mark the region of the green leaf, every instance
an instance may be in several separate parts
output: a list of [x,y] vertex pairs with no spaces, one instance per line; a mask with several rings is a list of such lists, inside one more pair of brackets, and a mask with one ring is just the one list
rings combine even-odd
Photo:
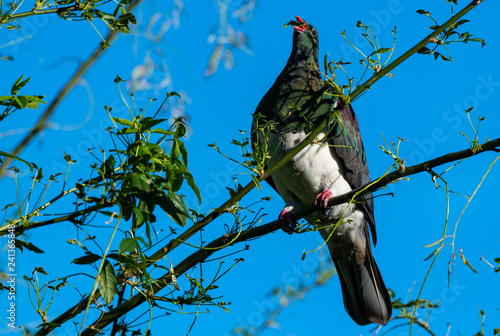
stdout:
[[68,163],[75,163],[76,161],[77,160],[72,160],[71,155],[68,154],[63,151],[64,156],[64,160]]
[[430,52],[430,49],[429,48],[424,46],[425,47],[423,47],[416,52],[419,54],[426,54]]
[[377,50],[376,50],[369,55],[368,57],[369,57],[375,54],[379,54],[388,52],[392,50],[391,48],[381,48]]
[[0,102],[7,101],[13,98],[15,96],[9,95],[11,96],[0,96]]
[[108,306],[112,303],[113,299],[117,292],[117,287],[118,283],[114,269],[111,263],[107,260],[104,261],[104,266],[98,276],[98,284],[100,293],[104,301]]
[[48,275],[48,273],[42,268],[44,267],[35,267],[33,272],[31,273],[34,274],[36,272],[46,275]]
[[183,142],[177,139],[174,139],[174,141],[178,141],[178,144],[181,156],[182,156],[182,161],[183,161],[185,166],[187,167],[188,163],[188,155],[187,151]]
[[130,30],[128,26],[119,24],[120,25],[117,25],[119,32],[126,34],[130,33]]
[[131,176],[130,183],[131,187],[132,187],[145,192],[149,192],[151,190],[150,187],[149,182],[150,184],[149,178],[144,174],[140,174],[136,173]]
[[128,265],[129,266],[137,267],[139,266],[137,262],[134,259],[127,255],[123,254],[109,253],[107,256],[107,258],[115,260]]
[[122,33],[129,33],[130,31],[128,25],[129,23],[136,24],[136,20],[134,15],[131,13],[127,13],[120,15],[113,25],[114,28],[117,29]]
[[26,107],[29,102],[27,98],[23,96],[15,96],[13,100],[13,105],[18,108],[23,109]]
[[184,136],[186,132],[186,129],[183,123],[179,122],[178,124],[177,122],[177,127],[175,131],[174,137],[176,138],[180,138]]
[[21,75],[21,76],[13,85],[11,89],[11,94],[13,95],[17,95],[19,90],[23,87],[30,81],[31,77],[23,81],[23,79],[24,75]]
[[173,192],[169,192],[168,194],[164,194],[164,198],[163,196],[158,203],[160,206],[175,223],[183,227],[185,226],[187,217],[189,217],[189,215],[181,197],[177,194]]
[[126,81],[121,78],[121,77],[117,75],[114,81],[115,83],[126,82]]
[[36,109],[38,108],[38,103],[47,104],[41,99],[45,97],[43,96],[36,96],[30,95],[27,95],[23,96],[18,96],[26,98],[28,102],[27,102],[26,106],[27,108]]
[[175,133],[176,132],[166,130],[159,128],[157,128],[152,130],[149,132],[153,133],[169,135],[174,135]]
[[103,12],[99,10],[97,10],[96,9],[95,14],[97,17],[107,21],[114,21],[115,19],[116,18],[112,15],[108,13]]
[[81,13],[81,17],[82,17],[90,21],[94,19],[94,15],[90,12],[88,11]]
[[202,203],[201,195],[199,189],[195,183],[194,180],[193,176],[188,172],[184,172],[183,174],[186,180],[186,181],[191,188],[195,194],[200,203]]
[[152,127],[163,122],[167,120],[168,119],[154,119],[150,117],[145,117],[147,118],[143,118],[140,122],[141,125],[143,125],[142,131],[150,130]]
[[481,47],[484,47],[485,43],[486,44],[484,40],[481,38],[469,38],[465,41],[469,42],[468,41],[478,42],[481,43]]
[[136,227],[140,227],[144,222],[144,213],[139,208],[135,207],[132,209],[135,214],[136,214],[136,221],[135,225]]
[[452,24],[448,29],[454,29],[465,23],[470,22],[470,21],[466,19],[462,19],[462,20],[457,21]]
[[15,241],[15,246],[21,250],[22,252],[24,247],[25,248],[30,251],[37,253],[45,253],[45,252],[34,245],[30,242],[26,242],[16,238]]
[[186,208],[182,198],[176,193],[169,192],[167,195],[167,196],[175,207],[179,214],[185,215],[186,217],[190,215],[189,214]]
[[31,172],[33,172],[33,168],[34,169],[32,164],[22,159],[17,156],[1,151],[0,152],[0,156],[8,157],[12,159],[14,159],[20,161],[24,163],[29,167]]
[[[133,122],[129,120],[125,119],[118,118],[116,117],[112,117],[112,120],[121,125],[129,126],[129,127],[133,125]],[[119,78],[118,75],[117,77]],[[121,81],[121,78],[120,79]]]
[[177,92],[173,91],[169,92],[166,93],[167,97],[168,98],[174,96],[180,97],[180,96]]
[[74,263],[80,265],[92,264],[102,258],[98,255],[92,253],[75,259],[70,263]]
[[179,141],[176,137],[175,139],[174,137],[171,150],[171,154],[170,155],[172,160],[176,160],[178,159],[180,154]]
[[122,240],[119,247],[119,254],[121,254],[125,252],[134,252],[137,246],[135,239],[131,238],[126,238]]
[[232,144],[239,145],[237,146],[242,146],[244,145],[240,142],[234,139],[233,139],[231,143]]
[[116,162],[116,161],[113,155],[110,155],[106,160],[101,166],[100,170],[104,173],[105,176],[110,176],[113,171],[114,173],[114,169]]
[[119,11],[124,10],[123,6],[120,3],[115,9],[113,12],[113,15],[114,17],[117,16]]
[[229,191],[230,197],[233,197],[236,193],[237,192],[233,189],[228,187],[225,188]]
[[166,154],[163,149],[163,148],[153,143],[148,143],[142,140],[138,140],[132,144],[127,148],[127,152],[132,156],[139,157],[144,155],[148,155],[154,157],[165,158]]
[[125,134],[132,134],[139,133],[140,131],[140,130],[134,127],[129,127],[121,129],[117,132],[118,135]]
[[34,178],[35,182],[40,182],[43,177],[43,167],[39,169],[38,169],[36,174]]
[[430,16],[431,14],[430,12],[420,9],[416,11],[418,14]]
[[171,175],[171,186],[170,191],[175,192],[179,191],[181,188],[185,178],[182,172],[176,167],[173,167],[171,165],[169,171]]

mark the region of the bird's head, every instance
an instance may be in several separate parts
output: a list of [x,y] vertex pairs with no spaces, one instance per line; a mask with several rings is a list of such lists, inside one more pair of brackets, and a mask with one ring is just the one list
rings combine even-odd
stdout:
[[292,25],[294,29],[293,42],[293,47],[296,53],[305,53],[317,58],[319,46],[318,34],[316,28],[310,24],[306,22],[298,16],[296,16],[296,20],[288,22],[285,26]]

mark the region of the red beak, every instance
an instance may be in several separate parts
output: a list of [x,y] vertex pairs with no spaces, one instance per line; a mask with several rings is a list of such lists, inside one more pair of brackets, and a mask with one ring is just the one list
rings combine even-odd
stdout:
[[298,31],[305,32],[306,28],[307,30],[306,23],[306,22],[297,15],[296,18],[297,21],[299,22],[303,22],[303,24],[302,25],[294,26],[294,30]]

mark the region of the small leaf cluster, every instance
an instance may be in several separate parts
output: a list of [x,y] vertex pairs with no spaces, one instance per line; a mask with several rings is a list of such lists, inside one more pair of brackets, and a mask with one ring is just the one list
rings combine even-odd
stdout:
[[[186,274],[186,279],[189,285],[187,289],[183,291],[182,295],[170,298],[160,297],[155,296],[153,300],[158,301],[172,302],[181,308],[185,305],[191,305],[216,306],[223,309],[229,313],[229,309],[225,306],[232,304],[230,302],[220,301],[214,301],[221,298],[219,297],[212,297],[211,291],[218,289],[218,285],[215,284],[220,278],[226,274],[238,263],[244,259],[236,259],[233,265],[226,270],[222,272],[223,261],[219,261],[219,266],[212,280],[207,284],[203,283],[205,282],[203,278],[198,279]],[[178,291],[179,289],[176,282],[174,285]]]
[[[20,109],[28,108],[33,109],[38,109],[39,103],[44,104],[46,103],[42,100],[45,96],[37,95],[19,95],[19,90],[23,88],[30,80],[32,78],[24,79],[24,75],[18,78],[11,88],[11,95],[0,96],[0,106],[5,106],[4,110],[0,113],[0,122],[2,121],[14,112]],[[32,163],[26,161],[19,157],[6,152],[0,150],[0,163],[3,163],[2,157],[5,157],[23,162],[29,167],[32,172],[35,168],[37,166]]]
[[[350,94],[357,88],[362,88],[369,89],[369,87],[364,87],[361,83],[368,70],[372,71],[376,74],[387,65],[394,51],[396,43],[396,26],[392,31],[393,39],[393,43],[391,47],[382,47],[379,42],[377,36],[369,26],[364,24],[359,20],[355,26],[363,30],[361,34],[372,50],[368,55],[364,52],[348,39],[344,30],[341,34],[343,37],[354,50],[363,57],[358,61],[366,68],[356,83],[354,77],[349,76],[344,66],[352,63],[346,62],[341,59],[339,61],[333,60],[329,62],[326,54],[324,58],[324,70],[323,74],[325,78],[325,83],[330,86],[328,94],[339,98],[348,105],[351,101]],[[340,70],[347,81],[347,84],[342,84],[336,72]],[[386,53],[386,58],[381,55]],[[392,76],[389,72],[388,76]]]
[[[396,41],[396,27],[391,31],[394,36],[393,43],[392,47],[381,47],[378,40],[376,35],[370,28],[370,26],[364,25],[361,21],[357,21],[356,27],[365,29],[363,30],[365,31],[361,34],[366,40],[373,50],[370,54],[366,55],[356,48],[363,56],[364,58],[359,62],[367,68],[377,72],[388,63],[393,53]],[[381,54],[387,53],[389,51],[389,56],[385,60],[383,64],[382,61]],[[341,34],[346,38],[345,37],[345,33]]]
[[[130,33],[130,24],[136,24],[135,16],[131,12],[127,12],[127,8],[134,0],[129,0],[113,1],[117,4],[114,10],[101,7],[112,1],[106,0],[37,0],[34,7],[30,10],[25,12],[17,13],[24,1],[17,0],[9,4],[9,9],[5,11],[0,6],[0,26],[5,24],[7,29],[14,29],[21,30],[21,26],[18,21],[24,18],[35,15],[52,14],[57,14],[60,18],[73,21],[78,20],[86,20],[90,22],[95,18],[101,19],[110,29],[118,31],[122,33]],[[103,46],[108,48],[109,44],[105,41],[103,41]]]
[[500,258],[495,258],[494,261],[499,265],[496,265],[496,268],[495,266],[494,271],[500,273]]
[[122,33],[130,33],[129,24],[136,24],[135,16],[131,13],[126,11],[124,5],[128,5],[133,0],[122,0],[115,9],[112,14],[97,9],[94,5],[85,7],[80,16],[73,11],[66,12],[64,11],[59,12],[60,17],[65,19],[69,19],[73,17],[80,17],[89,20],[93,20],[94,18],[98,18],[102,20],[110,29],[117,30]]
[[[29,299],[36,312],[41,316],[43,322],[46,323],[47,321],[47,312],[49,308],[53,302],[56,292],[67,285],[67,278],[59,279],[56,278],[54,281],[50,281],[42,285],[39,279],[38,274],[44,275],[48,275],[46,271],[41,267],[35,267],[31,277],[24,275],[23,278],[26,281],[28,288],[32,289],[28,293],[34,292],[34,296],[29,295]],[[48,303],[45,303],[46,293],[47,295],[47,290],[51,290],[52,293],[49,299]]]
[[31,78],[24,79],[24,74],[16,80],[11,89],[11,95],[0,96],[0,106],[5,106],[4,110],[0,116],[0,122],[12,113],[19,109],[29,108],[32,109],[37,109],[39,103],[46,104],[43,100],[44,96],[38,95],[19,95],[18,92],[29,82]]
[[[479,42],[483,48],[486,42],[481,38],[473,38],[471,34],[467,31],[461,33],[456,30],[464,24],[469,22],[469,20],[463,19],[456,21],[452,24],[440,34],[429,42],[435,45],[431,48],[425,46],[418,50],[418,54],[433,55],[435,60],[439,58],[446,61],[453,61],[450,52],[446,46],[458,42],[467,44],[469,42]],[[416,13],[429,17],[435,23],[428,28],[435,30],[441,27],[440,26],[429,11],[419,9]],[[446,49],[447,55],[444,55],[436,50],[439,46],[442,46]]]

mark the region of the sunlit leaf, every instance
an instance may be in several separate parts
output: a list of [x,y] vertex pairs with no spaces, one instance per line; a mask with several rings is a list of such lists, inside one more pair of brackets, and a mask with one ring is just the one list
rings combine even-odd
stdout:
[[135,239],[131,238],[126,238],[122,240],[119,246],[119,252],[120,254],[126,252],[134,252],[137,246]]
[[125,119],[123,119],[119,118],[115,117],[110,118],[117,123],[121,125],[128,126],[130,126],[129,127],[133,125],[133,122],[129,120]]
[[104,261],[104,266],[98,276],[98,284],[100,293],[105,303],[108,305],[112,304],[113,299],[117,292],[117,284],[118,284],[115,272],[113,267],[111,263],[107,260]]
[[30,81],[31,77],[23,81],[24,75],[21,75],[16,81],[13,85],[11,89],[11,94],[13,95],[17,95],[19,90],[23,87]]
[[188,172],[184,172],[184,176],[188,184],[194,192],[196,195],[196,196],[200,203],[202,202],[201,195],[199,189],[195,183],[194,180],[193,176]]
[[15,244],[16,248],[19,248],[22,252],[24,247],[25,248],[30,251],[37,253],[45,253],[45,252],[34,245],[30,242],[26,242],[21,240],[18,238],[15,239]]
[[102,258],[98,255],[94,254],[87,254],[87,255],[74,259],[71,263],[82,265],[91,264],[97,261]]
[[30,171],[34,171],[32,170],[34,169],[32,164],[24,160],[17,156],[1,151],[0,152],[0,156],[6,157],[23,162],[24,163],[30,168]]

